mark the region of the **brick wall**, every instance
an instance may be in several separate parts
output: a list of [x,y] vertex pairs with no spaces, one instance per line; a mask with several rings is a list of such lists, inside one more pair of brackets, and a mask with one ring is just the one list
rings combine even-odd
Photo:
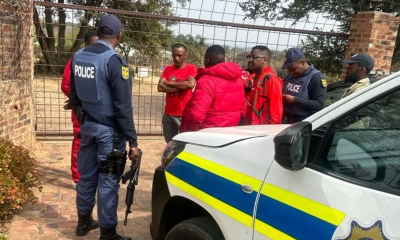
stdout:
[[24,146],[31,149],[35,146],[35,138],[34,121],[35,113],[34,109],[33,72],[31,32],[32,28],[32,0],[11,0],[9,1],[0,1],[0,100],[0,137],[12,140],[15,144]]
[[399,18],[392,14],[374,11],[375,12],[360,12],[352,19],[348,42],[346,49],[346,59],[348,59],[354,54],[362,52],[367,53],[375,59],[375,69],[380,69],[386,72],[390,72],[391,63],[398,29],[399,23]]

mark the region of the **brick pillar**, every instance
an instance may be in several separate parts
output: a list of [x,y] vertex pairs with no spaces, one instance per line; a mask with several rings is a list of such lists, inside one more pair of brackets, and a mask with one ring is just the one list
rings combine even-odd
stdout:
[[16,144],[31,149],[35,147],[36,139],[34,126],[35,118],[33,80],[33,45],[31,37],[32,33],[33,0],[12,0],[8,1],[0,1],[0,79],[0,137],[10,139]]
[[374,11],[372,12],[360,12],[356,14],[352,20],[346,51],[345,59],[348,59],[355,54],[361,52],[368,53],[375,61],[375,69],[380,69],[386,72],[390,72],[392,58],[399,24],[399,18],[392,14],[388,13]]

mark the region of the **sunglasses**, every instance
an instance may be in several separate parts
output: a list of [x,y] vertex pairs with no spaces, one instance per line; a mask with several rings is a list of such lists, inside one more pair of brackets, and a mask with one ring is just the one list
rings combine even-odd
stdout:
[[254,55],[247,55],[246,58],[248,60],[254,60],[260,58],[266,58],[266,57]]

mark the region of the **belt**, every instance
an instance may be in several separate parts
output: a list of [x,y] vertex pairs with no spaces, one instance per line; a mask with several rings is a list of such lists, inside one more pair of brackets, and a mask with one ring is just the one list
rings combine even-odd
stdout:
[[119,130],[114,126],[100,122],[95,119],[89,115],[87,115],[85,121],[96,123],[111,127],[112,127],[117,131]]
[[299,122],[307,118],[308,117],[299,117],[287,116],[283,116],[282,121],[282,123],[285,123],[290,124]]
[[100,123],[97,121],[89,115],[86,116],[86,121],[97,123]]

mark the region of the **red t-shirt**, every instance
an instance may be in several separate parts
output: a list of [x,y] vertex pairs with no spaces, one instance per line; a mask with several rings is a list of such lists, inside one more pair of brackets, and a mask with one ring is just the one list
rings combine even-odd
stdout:
[[[166,99],[165,114],[173,116],[182,116],[183,111],[186,105],[189,101],[192,95],[192,89],[188,89],[188,90],[169,93],[166,94]],[[195,77],[197,73],[196,66],[191,64],[186,64],[184,68],[176,69],[174,65],[170,65],[165,68],[162,74],[161,78],[165,78],[167,81],[174,82],[182,82],[186,81],[189,76]]]

